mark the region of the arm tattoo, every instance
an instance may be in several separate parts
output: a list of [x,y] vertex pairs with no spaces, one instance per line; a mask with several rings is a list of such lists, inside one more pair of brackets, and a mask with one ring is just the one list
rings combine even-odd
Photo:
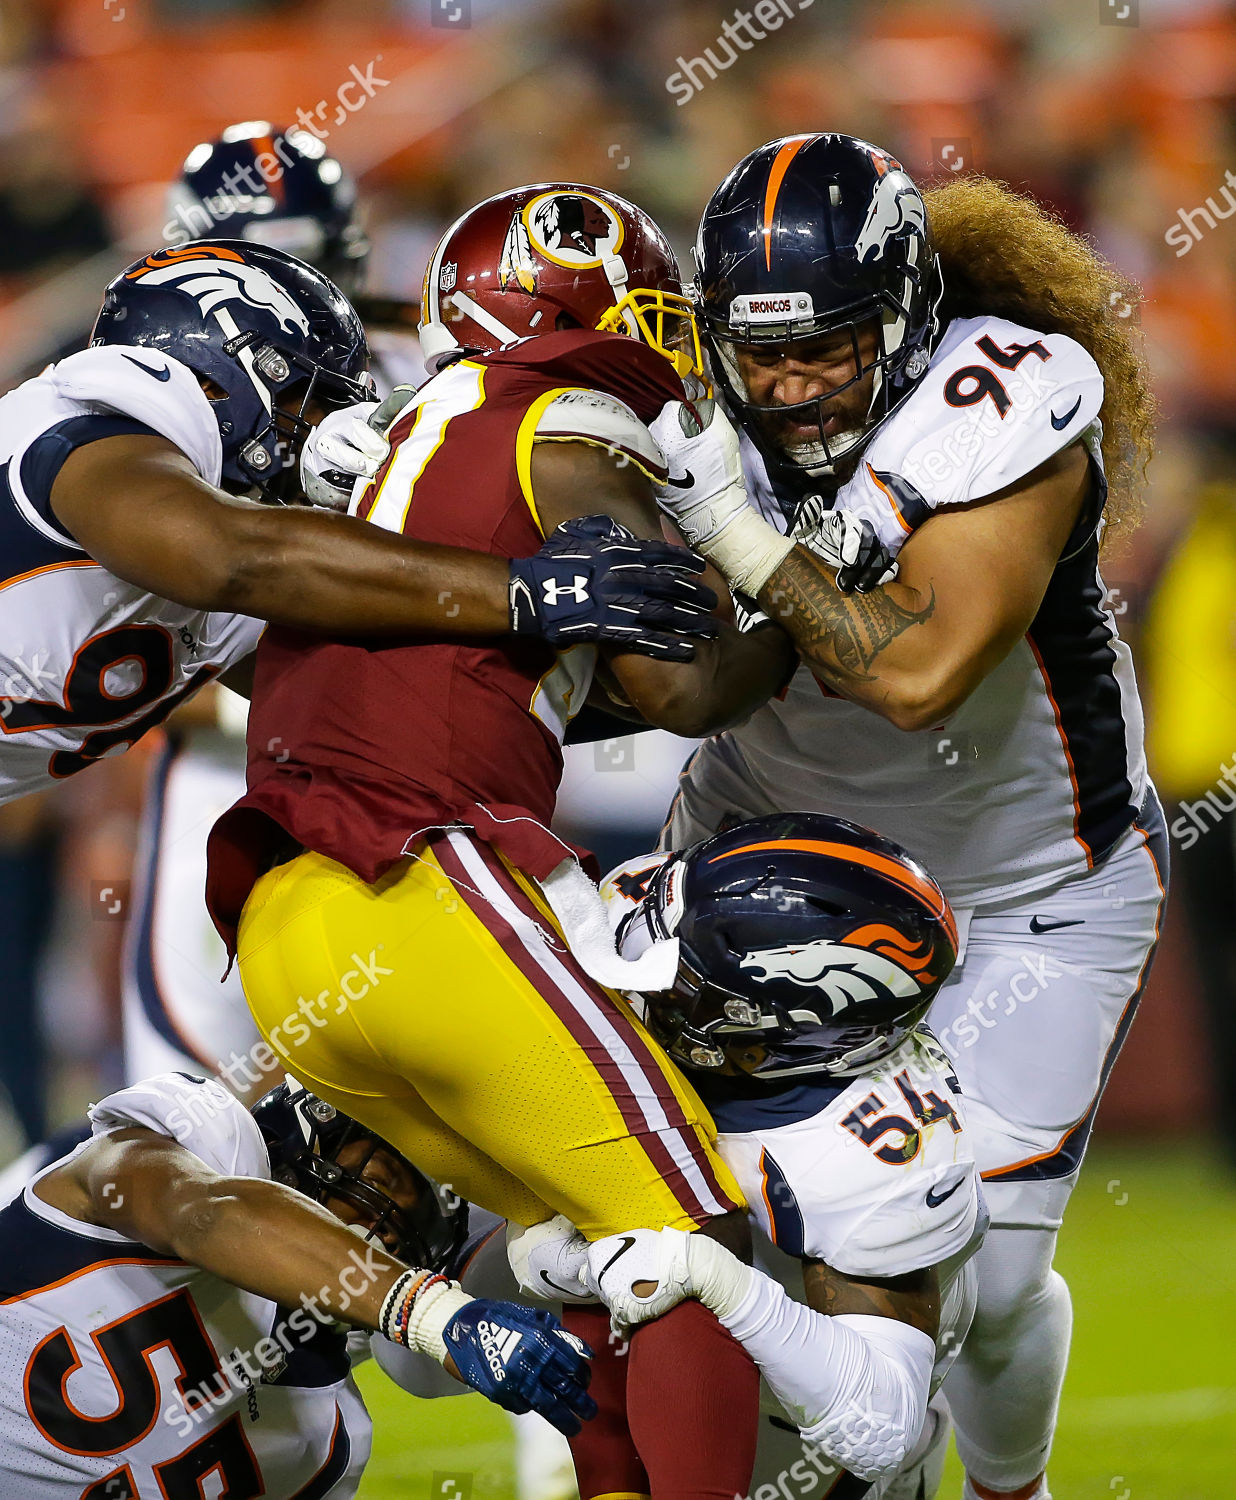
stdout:
[[937,1336],[939,1321],[939,1288],[935,1267],[892,1278],[849,1278],[818,1259],[803,1262],[804,1285],[809,1306],[828,1315],[859,1314],[892,1318],[906,1323],[933,1338]]
[[811,666],[838,683],[875,680],[876,674],[869,670],[882,651],[899,635],[930,618],[935,609],[935,590],[920,608],[906,607],[881,587],[864,594],[843,594],[829,570],[803,548],[791,552],[774,575],[777,586],[767,585],[760,599],[768,613],[785,624]]

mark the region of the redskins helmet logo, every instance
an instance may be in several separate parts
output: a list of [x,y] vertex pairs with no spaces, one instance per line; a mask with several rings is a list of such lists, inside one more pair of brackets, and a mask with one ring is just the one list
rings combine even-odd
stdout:
[[618,253],[624,238],[622,222],[612,208],[597,196],[577,191],[559,191],[541,195],[531,201],[522,212],[521,219],[534,248],[555,264],[576,268],[598,266],[608,257]]

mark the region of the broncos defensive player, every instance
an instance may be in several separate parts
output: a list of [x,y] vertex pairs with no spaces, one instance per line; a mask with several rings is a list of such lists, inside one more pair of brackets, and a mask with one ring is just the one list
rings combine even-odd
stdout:
[[[742,823],[683,852],[638,857],[608,875],[602,887],[623,953],[635,955],[657,940],[677,938],[680,959],[672,987],[637,999],[651,1029],[699,1089],[718,1126],[718,1149],[742,1186],[755,1221],[774,1247],[760,1257],[773,1276],[743,1265],[723,1247],[676,1231],[634,1231],[587,1246],[555,1224],[511,1237],[511,1260],[525,1292],[550,1284],[599,1294],[622,1325],[636,1325],[685,1297],[697,1297],[716,1313],[759,1363],[771,1396],[752,1493],[805,1457],[803,1448],[784,1434],[787,1413],[805,1440],[829,1496],[877,1495],[912,1500],[934,1493],[949,1433],[946,1407],[927,1403],[962,1345],[974,1305],[973,1256],[987,1222],[960,1091],[950,1063],[922,1021],[955,962],[956,929],[946,899],[928,873],[898,845],[839,818],[781,813]],[[593,1390],[602,1411],[573,1442],[584,1496],[647,1489],[620,1422],[627,1383],[606,1331],[607,1312],[568,1305],[564,1321],[598,1350]]]
[[0,1348],[8,1378],[0,1395],[0,1457],[8,1485],[30,1500],[137,1500],[157,1494],[176,1500],[220,1492],[235,1500],[298,1495],[342,1500],[354,1494],[369,1453],[370,1422],[354,1382],[343,1323],[374,1332],[377,1358],[398,1380],[405,1351],[426,1355],[509,1410],[536,1409],[568,1433],[592,1413],[585,1353],[548,1312],[470,1297],[438,1271],[457,1248],[458,1236],[428,1182],[392,1148],[302,1089],[283,1084],[248,1113],[220,1083],[167,1073],[128,1087],[91,1106],[92,1139],[42,1171],[0,1214]]
[[[681,847],[740,817],[793,808],[856,817],[914,851],[937,876],[957,914],[962,958],[932,1008],[931,1023],[957,1065],[994,1226],[978,1256],[979,1298],[972,1332],[947,1384],[969,1496],[1041,1500],[1072,1324],[1068,1287],[1051,1268],[1055,1241],[1105,1079],[1136,1007],[1158,937],[1167,870],[1165,830],[1142,750],[1142,718],[1129,652],[1118,636],[1097,562],[1103,525],[1130,526],[1154,409],[1126,313],[1136,293],[1083,243],[1029,201],[979,178],[922,195],[890,154],[846,135],[809,134],[772,142],[743,159],[711,198],[697,241],[699,304],[714,375],[743,433],[742,446],[723,419],[691,437],[671,412],[654,429],[681,487],[666,486],[661,499],[687,538],[789,631],[803,661],[786,694],[701,749],[684,774],[668,837]],[[866,531],[840,572],[799,537],[844,506]]]

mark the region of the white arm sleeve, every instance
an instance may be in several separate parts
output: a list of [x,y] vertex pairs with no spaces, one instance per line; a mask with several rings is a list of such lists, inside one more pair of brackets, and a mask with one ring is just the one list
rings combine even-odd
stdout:
[[796,1422],[803,1437],[861,1479],[871,1481],[896,1471],[920,1433],[925,1416],[936,1349],[928,1335],[895,1319],[863,1315],[825,1315],[793,1300],[774,1279],[747,1267],[747,1291],[733,1311],[719,1311],[718,1318],[757,1362],[771,1390]]

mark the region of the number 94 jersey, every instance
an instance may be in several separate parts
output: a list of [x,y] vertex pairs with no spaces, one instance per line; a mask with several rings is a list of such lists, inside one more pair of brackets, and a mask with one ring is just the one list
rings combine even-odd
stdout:
[[50,492],[64,462],[77,447],[111,436],[142,433],[163,436],[184,451],[206,483],[218,483],[222,446],[210,404],[188,367],[153,350],[112,346],[84,350],[61,361],[0,399],[0,802],[60,781],[106,755],[121,753],[199,687],[254,649],[263,625],[245,616],[199,611],[158,598],[110,573],[91,558],[62,527],[50,506]]

